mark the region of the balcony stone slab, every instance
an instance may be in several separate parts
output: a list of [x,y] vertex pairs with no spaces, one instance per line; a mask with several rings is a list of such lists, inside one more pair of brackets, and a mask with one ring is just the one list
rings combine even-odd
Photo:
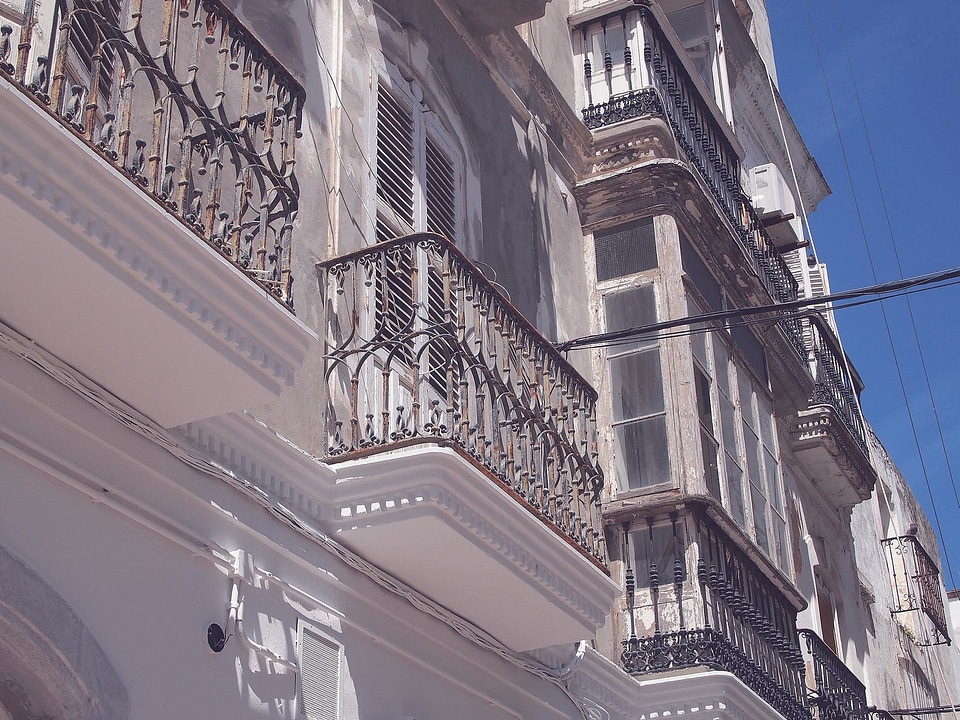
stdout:
[[495,0],[491,2],[478,3],[473,0],[450,0],[450,4],[457,10],[466,22],[470,26],[480,35],[487,35],[502,30],[509,29],[544,16],[546,4],[549,0]]
[[619,589],[605,571],[540,518],[536,517],[474,463],[453,448],[422,444],[333,465],[338,477],[323,519],[325,526],[346,546],[485,631],[516,652],[587,639],[603,624]]
[[783,716],[761,698],[732,673],[703,668],[686,671],[671,675],[662,674],[636,677],[640,686],[639,695],[642,699],[644,711],[643,716],[648,718],[677,716],[692,720],[739,720],[746,717],[755,720],[783,720]]
[[834,507],[849,508],[869,498],[877,479],[876,471],[835,409],[829,405],[815,405],[796,414],[789,422],[789,443],[794,453],[818,489]]
[[0,211],[4,220],[0,236],[0,315],[3,321],[98,383],[132,407],[166,427],[265,403],[289,384],[317,336],[231,263],[48,113],[5,80],[0,80],[0,126],[4,127],[0,150]]

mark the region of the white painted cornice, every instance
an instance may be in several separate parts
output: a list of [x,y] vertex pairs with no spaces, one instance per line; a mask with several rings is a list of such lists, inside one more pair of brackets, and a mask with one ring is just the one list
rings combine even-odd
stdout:
[[[17,210],[17,222],[9,212],[0,238],[5,258],[33,260],[29,253],[30,234],[41,233],[68,252],[78,252],[154,308],[224,358],[266,392],[276,396],[282,386],[290,385],[310,346],[319,341],[318,336],[231,263],[50,114],[5,79],[0,79],[0,128],[0,201]],[[17,270],[21,274],[36,273],[41,279],[48,263],[39,263]],[[122,313],[125,296],[103,298],[108,305],[114,302]],[[16,308],[4,307],[0,311],[8,322],[14,321]],[[79,368],[96,379],[96,368]],[[31,327],[17,328],[32,337]]]

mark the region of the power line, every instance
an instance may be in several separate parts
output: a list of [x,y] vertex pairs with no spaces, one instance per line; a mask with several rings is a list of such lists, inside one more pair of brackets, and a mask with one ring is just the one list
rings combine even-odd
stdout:
[[[837,0],[834,0],[834,8],[850,75],[866,144],[869,154],[889,237],[899,276],[903,277],[904,273],[899,250],[873,145],[867,124],[857,81]],[[946,444],[943,430],[917,326],[912,304],[908,296],[905,301],[924,381],[930,401],[935,425],[937,430],[948,476],[958,509],[960,509],[960,496]],[[945,556],[947,553],[947,544],[941,536],[941,544]],[[935,505],[931,492],[931,503]]]
[[[896,293],[960,278],[960,266],[947,270],[873,285],[857,289],[838,292],[816,297],[802,298],[789,302],[742,308],[736,308],[669,320],[651,324],[586,336],[554,344],[556,349],[562,352],[576,349],[609,345],[616,342],[696,323],[723,321],[773,313],[778,320],[797,315],[794,311],[817,305],[861,298],[872,295],[882,296],[864,302],[875,302]],[[836,309],[862,304],[862,302],[846,305]]]
[[[856,214],[870,269],[875,283],[877,279],[877,272],[871,247],[868,241],[862,212],[839,120],[814,23],[814,19],[809,0],[804,0],[810,25],[815,48],[837,136],[841,156],[846,173]],[[940,545],[945,548],[941,523],[921,447],[920,441],[890,323],[885,306],[881,302],[881,312],[909,423],[914,440],[921,471],[929,496]],[[956,585],[949,556],[943,553],[951,584]],[[857,87],[855,75],[852,79],[855,90]],[[844,47],[847,39],[843,35]],[[857,97],[859,102],[859,91]]]

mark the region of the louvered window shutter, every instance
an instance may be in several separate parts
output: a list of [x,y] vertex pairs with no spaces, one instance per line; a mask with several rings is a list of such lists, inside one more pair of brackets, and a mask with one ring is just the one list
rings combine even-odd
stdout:
[[300,672],[301,676],[301,714],[311,720],[338,720],[339,712],[339,646],[304,628],[302,636]]
[[414,122],[412,113],[408,107],[390,93],[388,89],[381,84],[378,89],[377,104],[376,165],[376,190],[378,199],[383,200],[402,222],[413,228],[415,216],[414,187],[415,149]]
[[456,240],[456,177],[454,164],[433,139],[427,136],[425,147],[426,222],[427,231],[442,235],[451,240]]

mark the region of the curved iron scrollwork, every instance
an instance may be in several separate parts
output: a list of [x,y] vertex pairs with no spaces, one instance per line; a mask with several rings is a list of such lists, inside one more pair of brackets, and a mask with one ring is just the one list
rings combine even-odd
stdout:
[[[41,12],[33,2],[19,30],[17,63],[0,62],[0,71],[70,128],[100,154],[284,304],[292,309],[291,236],[298,206],[299,189],[293,171],[305,92],[298,83],[219,0],[179,0],[160,4],[133,0],[124,15],[119,0],[59,0]],[[52,58],[33,44],[34,35],[50,39]],[[0,55],[9,55],[11,28],[3,33],[8,49],[0,48]]]
[[638,674],[699,667],[730,672],[753,690],[787,720],[810,720],[811,716],[804,703],[786,688],[776,676],[760,665],[734,644],[718,630],[711,628],[703,628],[656,634],[651,637],[630,639],[625,641],[621,659],[622,666],[628,672]]
[[942,597],[939,568],[922,546],[915,534],[888,538],[881,541],[894,599],[893,614],[903,617],[904,627],[919,646],[949,644],[951,640]]
[[634,118],[647,116],[656,117],[663,117],[663,108],[659,96],[653,88],[644,88],[612,97],[609,101],[592,105],[582,110],[584,124],[591,129],[595,129]]
[[327,407],[328,451],[331,461],[426,441],[446,443],[468,455],[515,496],[598,562],[603,562],[600,498],[604,480],[597,461],[594,390],[505,298],[448,240],[431,233],[390,240],[319,265],[324,272],[330,336],[325,377],[332,397],[349,397],[348,407]]
[[[812,720],[806,702],[803,659],[796,629],[796,611],[783,594],[707,514],[703,509],[694,511],[695,534],[691,541],[696,557],[697,600],[700,607],[693,628],[684,626],[688,613],[682,611],[682,568],[674,572],[675,589],[661,601],[660,580],[655,563],[651,564],[648,582],[649,594],[645,599],[653,613],[653,634],[638,638],[634,619],[636,591],[632,569],[628,569],[627,597],[631,620],[631,635],[624,643],[621,661],[625,670],[637,674],[698,667],[729,671],[789,720]],[[677,612],[660,612],[662,603],[677,602]],[[687,554],[689,547],[677,547],[678,558]],[[653,525],[649,522],[651,547],[654,543]],[[681,539],[674,527],[673,543]]]

